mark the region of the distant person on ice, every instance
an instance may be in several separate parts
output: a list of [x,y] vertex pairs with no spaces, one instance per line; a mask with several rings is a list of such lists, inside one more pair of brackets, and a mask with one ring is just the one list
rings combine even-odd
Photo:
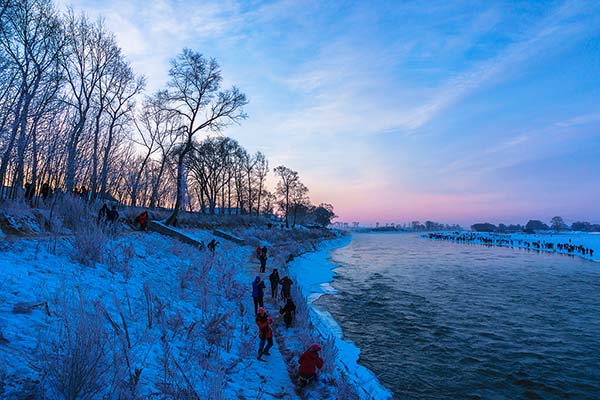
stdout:
[[299,370],[299,375],[300,385],[304,386],[316,379],[316,370],[323,368],[323,361],[318,353],[321,349],[321,346],[316,343],[313,343],[306,352],[301,355],[298,361],[300,365]]
[[287,276],[285,276],[278,282],[282,285],[281,294],[282,299],[285,300],[291,297],[291,286],[293,283],[291,279]]
[[265,285],[264,281],[261,280],[260,276],[256,276],[256,277],[252,284],[252,295],[254,303],[254,311],[256,315],[258,308],[264,306],[263,302]]
[[280,307],[280,312],[283,316],[286,327],[286,328],[290,328],[295,314],[296,308],[296,306],[291,297],[289,297],[284,307]]
[[269,277],[271,288],[272,298],[275,298],[277,293],[278,286],[280,279],[278,272],[279,271],[275,268],[271,274],[270,273]]
[[269,351],[273,344],[273,332],[270,326],[272,319],[267,315],[266,311],[262,306],[258,310],[256,317],[256,323],[259,329],[259,337],[260,341],[257,359],[262,360],[262,355],[270,355]]
[[142,231],[146,231],[148,223],[148,212],[146,211],[144,211],[135,218],[135,222],[139,223],[140,225],[140,230]]

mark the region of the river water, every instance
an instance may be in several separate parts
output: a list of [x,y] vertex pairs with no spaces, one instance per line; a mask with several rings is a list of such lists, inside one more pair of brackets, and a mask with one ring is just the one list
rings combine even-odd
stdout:
[[340,293],[321,297],[316,303],[329,311],[342,327],[345,336],[361,349],[360,363],[374,372],[397,399],[600,399],[600,264],[567,256],[428,240],[412,234],[356,234],[349,245],[331,252],[331,261],[339,266],[333,285]]

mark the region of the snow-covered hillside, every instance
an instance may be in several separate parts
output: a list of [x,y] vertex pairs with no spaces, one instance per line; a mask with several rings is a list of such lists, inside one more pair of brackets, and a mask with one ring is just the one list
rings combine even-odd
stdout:
[[[292,292],[298,308],[296,323],[287,331],[279,317],[280,302],[266,294],[265,307],[274,320],[275,346],[265,361],[256,360],[258,338],[251,297],[251,282],[257,274],[266,280],[273,267],[278,267],[282,276],[288,273],[285,261],[291,255],[313,249],[325,237],[314,232],[264,230],[259,227],[241,227],[234,232],[252,245],[240,246],[220,239],[215,255],[158,233],[133,231],[125,226],[96,228],[94,218],[70,230],[66,221],[59,231],[46,232],[41,221],[29,217],[28,234],[4,234],[0,246],[0,358],[5,361],[0,366],[0,398],[87,398],[234,399],[357,398],[359,390],[348,382],[336,367],[335,341],[320,337],[310,318],[307,304],[300,291]],[[311,341],[321,341],[326,364],[316,383],[300,392],[295,385],[298,357]],[[260,274],[253,247],[256,243],[269,243],[270,253],[266,274]],[[204,241],[212,239],[211,231],[194,230],[188,233]],[[10,224],[24,223],[22,217]]]

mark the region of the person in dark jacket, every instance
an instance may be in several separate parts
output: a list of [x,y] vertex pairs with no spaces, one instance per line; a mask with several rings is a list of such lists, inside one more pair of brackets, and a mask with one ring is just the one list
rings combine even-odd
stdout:
[[33,184],[29,182],[28,181],[25,185],[25,193],[24,195],[25,199],[31,201],[35,195],[35,188]]
[[142,213],[138,215],[135,219],[135,223],[136,222],[140,224],[140,230],[145,231],[146,231],[148,223],[148,213],[147,211],[143,211]]
[[51,191],[51,189],[49,183],[47,183],[47,182],[43,184],[41,190],[41,194],[44,201],[46,201],[50,195]]
[[107,216],[109,222],[113,223],[117,222],[118,218],[119,218],[119,214],[116,208],[117,207],[113,205]]
[[98,213],[97,224],[104,223],[105,223],[109,215],[110,211],[106,203],[101,207],[101,208]]
[[[266,251],[261,251],[261,254],[259,259],[260,261],[260,272],[263,273],[266,271],[266,267],[267,257]],[[267,248],[263,248],[263,250],[265,249]]]
[[280,314],[282,314],[285,322],[286,328],[290,328],[291,325],[295,314],[296,308],[296,306],[291,297],[289,297],[284,307],[280,307]]
[[285,276],[278,282],[282,285],[281,294],[282,299],[285,300],[291,297],[291,286],[293,283],[291,279],[287,276]]
[[219,243],[214,238],[208,243],[207,247],[212,254],[214,254],[216,247]]
[[269,276],[270,284],[271,286],[272,298],[276,298],[275,297],[277,293],[277,290],[280,279],[277,269],[273,269],[273,271]]
[[273,344],[273,332],[270,326],[272,319],[267,315],[266,310],[262,307],[260,307],[257,312],[256,319],[256,323],[259,329],[259,337],[260,341],[257,359],[261,360],[262,355],[270,355],[269,351]]
[[301,355],[298,361],[300,365],[299,370],[299,376],[300,384],[303,386],[309,383],[316,378],[316,370],[323,368],[323,361],[318,353],[321,349],[321,346],[316,343],[313,343],[306,352]]
[[255,315],[259,307],[264,307],[263,301],[264,295],[265,283],[261,280],[260,276],[256,276],[256,277],[252,284],[252,295],[254,303],[254,309]]

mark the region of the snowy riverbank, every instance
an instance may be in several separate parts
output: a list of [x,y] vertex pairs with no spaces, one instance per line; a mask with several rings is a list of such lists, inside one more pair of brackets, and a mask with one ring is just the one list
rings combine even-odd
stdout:
[[[318,381],[301,392],[295,385],[299,356],[312,341],[319,340],[314,324],[307,324],[311,312],[298,292],[291,292],[301,312],[291,329],[286,329],[278,313],[282,300],[265,295],[265,307],[274,320],[275,344],[265,362],[255,359],[258,343],[250,286],[256,274],[266,279],[274,267],[287,274],[286,261],[294,254],[302,254],[322,248],[323,240],[337,237],[333,231],[304,229],[284,230],[269,229],[256,222],[252,225],[227,226],[228,231],[242,237],[248,245],[242,246],[219,238],[215,254],[158,233],[133,231],[125,224],[96,226],[94,213],[74,203],[72,208],[62,207],[60,217],[48,225],[48,216],[42,211],[3,222],[0,246],[0,357],[4,362],[0,367],[0,398],[63,398],[68,390],[85,391],[93,397],[139,399],[145,398],[244,399],[356,399],[361,389],[334,367],[337,351],[330,341],[323,341],[323,356],[327,361]],[[254,250],[258,243],[269,245],[267,273],[260,273]],[[206,242],[214,238],[212,230],[181,229],[190,239]],[[85,373],[80,389],[68,388],[68,382],[78,381],[82,365]],[[51,226],[53,230],[46,232],[43,226]]]
[[345,247],[352,239],[351,235],[321,243],[317,251],[305,254],[291,262],[289,266],[290,273],[293,277],[294,281],[298,282],[303,294],[308,300],[313,312],[311,316],[314,324],[322,337],[334,337],[338,354],[336,367],[348,376],[350,382],[359,388],[358,392],[362,399],[389,399],[393,396],[387,389],[382,386],[375,375],[369,370],[358,363],[360,351],[352,342],[344,340],[343,331],[339,325],[328,311],[314,304],[317,299],[324,294],[335,293],[332,283],[335,275],[334,269],[340,267],[330,261],[330,252],[336,248]]

